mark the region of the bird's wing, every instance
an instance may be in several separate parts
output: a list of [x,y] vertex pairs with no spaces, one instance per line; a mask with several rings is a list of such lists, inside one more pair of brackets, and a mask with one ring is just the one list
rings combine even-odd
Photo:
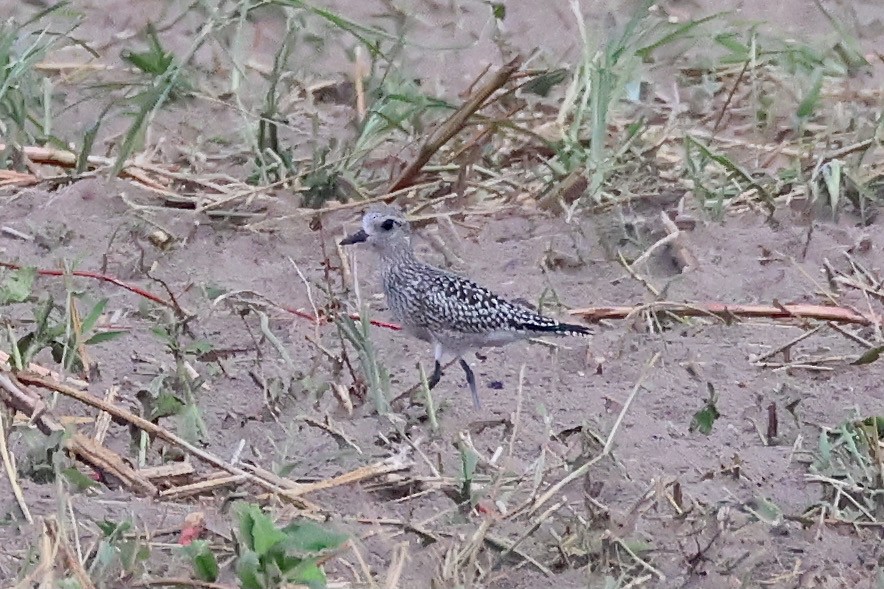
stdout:
[[426,265],[423,274],[427,280],[421,301],[431,329],[476,334],[505,330],[512,331],[530,331],[534,325],[551,326],[557,324],[554,320],[543,317],[525,308],[510,302],[498,296],[489,290],[464,277],[435,268]]

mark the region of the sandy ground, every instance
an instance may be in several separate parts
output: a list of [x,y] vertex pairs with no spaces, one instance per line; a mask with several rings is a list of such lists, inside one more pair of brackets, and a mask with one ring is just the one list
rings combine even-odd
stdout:
[[[789,348],[790,361],[841,358],[808,368],[759,367],[753,360],[801,335],[811,324],[748,320],[727,325],[717,320],[672,323],[651,334],[642,320],[599,324],[591,342],[563,340],[560,347],[520,344],[471,358],[485,407],[477,414],[457,366],[449,368],[437,392],[439,432],[433,434],[418,407],[403,411],[404,420],[380,418],[368,399],[348,415],[327,388],[330,382],[351,386],[347,371],[330,364],[317,345],[338,352],[342,343],[331,326],[321,328],[317,342],[313,326],[271,307],[269,327],[292,357],[294,374],[243,304],[212,304],[207,288],[256,292],[287,307],[311,309],[306,289],[289,258],[304,274],[320,304],[325,304],[323,250],[358,222],[358,207],[324,216],[322,231],[310,226],[296,199],[280,190],[266,214],[288,219],[257,233],[189,211],[156,206],[155,197],[124,181],[90,178],[47,191],[41,186],[2,196],[2,224],[41,238],[31,242],[4,237],[0,242],[1,259],[54,268],[65,260],[162,292],[142,271],[148,265],[195,315],[188,341],[208,341],[224,358],[192,361],[208,383],[198,394],[206,450],[229,458],[243,441],[242,458],[305,480],[327,478],[404,452],[413,460],[408,487],[348,485],[310,495],[340,528],[361,539],[362,554],[372,571],[386,571],[400,542],[407,542],[408,560],[399,587],[458,586],[444,574],[445,551],[463,546],[485,516],[457,506],[450,494],[428,483],[423,494],[417,480],[460,476],[459,435],[465,432],[485,459],[503,447],[500,467],[520,478],[497,497],[512,510],[534,485],[549,486],[595,454],[639,380],[645,378],[616,435],[612,456],[563,488],[549,504],[562,503],[543,519],[501,519],[493,528],[498,537],[523,540],[519,550],[549,567],[552,579],[520,557],[509,558],[485,579],[486,587],[603,587],[605,576],[639,578],[652,587],[873,587],[884,571],[883,528],[811,523],[798,516],[831,499],[831,487],[807,478],[819,453],[820,429],[879,413],[884,405],[880,366],[850,366],[865,348],[828,327]],[[881,218],[863,228],[853,216],[812,218],[785,208],[769,222],[753,212],[714,221],[693,210],[700,222],[687,234],[699,268],[682,275],[663,252],[652,257],[640,272],[671,301],[824,303],[825,265],[850,273],[846,253],[881,277],[884,242]],[[661,236],[640,230],[638,243],[627,242],[622,219],[654,219],[664,206],[651,200],[625,210],[607,211],[565,223],[560,215],[521,206],[459,216],[453,233],[432,227],[462,259],[452,267],[509,296],[535,302],[548,289],[567,307],[650,303],[654,297],[609,254],[619,247],[641,251]],[[498,31],[484,3],[408,3],[410,43],[398,64],[421,78],[424,88],[454,98],[489,64],[500,64],[502,43],[526,51],[542,48],[535,65],[571,62],[580,50],[569,6],[510,2]],[[175,365],[151,327],[161,320],[139,311],[140,299],[110,285],[77,280],[86,301],[110,298],[106,311],[129,335],[89,350],[99,369],[90,389],[97,394],[116,384],[123,404],[137,409],[137,394]],[[192,511],[205,510],[210,532],[229,538],[231,524],[221,495],[171,502],[133,501],[124,489],[104,489],[101,496],[73,495],[70,502],[86,530],[90,521],[131,517],[146,531],[175,527]],[[157,124],[158,158],[172,160],[213,134],[230,134],[240,120],[223,106],[199,101],[180,106]],[[734,2],[742,19],[765,21],[785,35],[830,35],[830,24],[809,2]],[[371,333],[396,395],[418,382],[417,360],[428,370],[433,355],[427,346],[381,327]],[[110,57],[118,53],[120,33],[139,31],[145,25],[152,2],[101,9],[83,2],[84,33]],[[305,131],[298,148],[310,155],[311,128],[323,138],[350,134],[348,110],[342,106],[294,107],[290,122]],[[1,579],[13,579],[23,557],[10,544],[18,535],[35,536],[20,520],[5,477],[0,484]],[[309,81],[347,76],[352,39],[329,38],[324,53],[299,63],[298,75]],[[864,51],[884,51],[884,15],[876,2],[850,2]],[[388,319],[371,256],[359,251],[357,265],[361,292],[377,319]],[[270,12],[253,23],[253,59],[268,64],[282,29]],[[396,28],[385,2],[327,4],[355,21]],[[22,479],[27,500],[34,515],[57,513],[56,486]],[[609,11],[588,2],[582,8],[600,34],[625,22],[628,2]],[[692,417],[701,408],[713,388],[720,417],[708,436],[691,430]],[[151,576],[187,573],[183,557],[156,554],[151,561]],[[198,22],[187,18],[164,37],[175,52],[186,48]],[[88,124],[94,105],[74,105],[63,122],[73,134]],[[669,2],[666,8],[682,19],[707,14],[711,3]],[[378,521],[426,522],[439,542]],[[157,226],[182,240],[169,249],[156,248],[147,237]],[[113,425],[107,445],[125,454],[130,440],[125,426]],[[428,239],[417,240],[419,255],[442,266],[448,263]],[[547,250],[566,254],[578,264],[543,270]],[[39,279],[39,292],[64,300],[61,280]],[[266,406],[261,380],[283,391],[272,413]],[[770,405],[778,407],[779,431],[774,441],[765,436]],[[839,303],[866,310],[867,300],[856,292],[844,291]],[[857,85],[874,89],[882,78],[881,60]],[[342,561],[330,562],[330,578],[352,579]],[[646,570],[626,557],[621,542],[635,548],[647,564]],[[758,518],[765,500],[787,517]],[[325,419],[343,436],[333,436],[310,423]],[[102,135],[109,138],[127,122],[110,120]],[[22,326],[31,312],[21,307],[9,317]],[[200,67],[211,68],[212,50],[199,53]],[[82,408],[62,402],[57,413],[83,413]],[[426,460],[413,453],[402,432],[418,443]],[[335,276],[335,294],[356,301]],[[857,336],[874,341],[872,328],[853,328]],[[480,463],[478,473],[494,476],[497,468]]]

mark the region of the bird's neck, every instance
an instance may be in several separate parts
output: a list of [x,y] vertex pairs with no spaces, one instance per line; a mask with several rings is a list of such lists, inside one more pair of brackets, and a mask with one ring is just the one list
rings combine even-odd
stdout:
[[382,264],[387,268],[403,264],[413,263],[417,261],[413,250],[410,243],[406,238],[398,242],[386,244],[386,247],[381,248],[379,252]]

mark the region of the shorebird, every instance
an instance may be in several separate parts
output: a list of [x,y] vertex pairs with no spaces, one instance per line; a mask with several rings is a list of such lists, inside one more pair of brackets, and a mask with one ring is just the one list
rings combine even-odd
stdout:
[[488,347],[497,347],[541,335],[588,336],[592,333],[587,326],[563,323],[504,299],[469,279],[419,261],[415,256],[411,242],[411,226],[399,208],[387,205],[373,205],[363,214],[362,229],[340,241],[341,246],[364,243],[379,254],[383,289],[390,310],[405,332],[433,346],[435,361],[434,370],[428,381],[429,389],[435,387],[442,377],[442,358],[449,354],[457,359],[466,376],[475,409],[481,407],[473,371],[463,357],[465,353]]

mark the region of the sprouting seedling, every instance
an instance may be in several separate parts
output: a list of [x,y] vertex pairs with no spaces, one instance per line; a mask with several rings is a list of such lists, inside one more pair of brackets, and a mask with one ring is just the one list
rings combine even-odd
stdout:
[[138,52],[127,49],[122,51],[121,57],[132,64],[143,72],[153,75],[161,75],[167,72],[174,59],[173,55],[165,50],[162,46],[153,25],[149,24],[146,32],[149,44],[148,50],[142,52]]
[[702,408],[695,413],[690,426],[689,431],[698,431],[706,436],[711,433],[714,423],[721,416],[716,405],[718,396],[712,383],[707,383],[707,388],[709,395]]

